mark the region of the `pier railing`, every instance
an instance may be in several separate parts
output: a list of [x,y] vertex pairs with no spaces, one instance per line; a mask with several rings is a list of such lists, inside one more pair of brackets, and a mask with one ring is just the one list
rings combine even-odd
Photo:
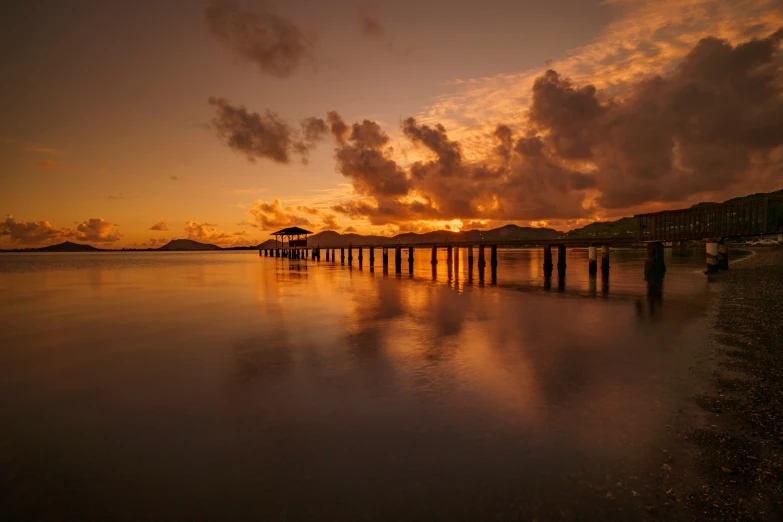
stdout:
[[645,242],[654,241],[671,241],[750,236],[777,233],[783,226],[783,198],[779,197],[772,198],[765,197],[754,199],[750,199],[735,203],[709,204],[685,209],[664,211],[653,213],[636,215],[639,241]]

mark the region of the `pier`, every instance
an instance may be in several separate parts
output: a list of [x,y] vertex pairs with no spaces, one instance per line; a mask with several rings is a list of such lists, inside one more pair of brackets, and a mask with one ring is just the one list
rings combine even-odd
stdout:
[[[473,278],[474,248],[478,250],[477,273],[480,284],[484,282],[486,263],[485,251],[489,248],[490,280],[495,285],[498,275],[498,249],[543,247],[543,269],[546,281],[551,278],[554,270],[552,248],[557,248],[557,279],[564,282],[567,273],[566,254],[567,248],[588,247],[588,272],[591,278],[597,277],[599,269],[598,256],[599,250],[601,255],[600,270],[602,277],[607,281],[610,273],[610,246],[625,246],[646,248],[644,276],[647,280],[660,280],[665,274],[664,246],[666,242],[672,246],[695,241],[703,243],[706,251],[705,273],[710,274],[729,268],[728,239],[777,234],[778,241],[782,241],[783,221],[783,198],[760,198],[734,203],[701,205],[696,207],[636,215],[636,235],[624,237],[602,237],[510,240],[498,241],[466,241],[399,243],[382,245],[372,244],[348,244],[348,267],[353,267],[355,249],[358,253],[358,266],[363,269],[364,251],[369,252],[369,269],[375,269],[375,249],[381,250],[381,265],[385,274],[389,272],[389,250],[394,252],[393,266],[396,274],[403,273],[403,251],[407,252],[407,273],[413,275],[415,249],[430,250],[430,261],[434,273],[439,262],[438,253],[445,250],[449,274],[459,270],[459,248],[467,250],[467,270],[469,278]],[[259,255],[295,259],[312,259],[320,262],[322,249],[326,251],[326,261],[337,263],[336,250],[340,251],[340,264],[346,264],[346,246],[326,245],[307,246],[307,236],[311,232],[295,227],[273,233],[276,239],[276,249],[261,249]]]

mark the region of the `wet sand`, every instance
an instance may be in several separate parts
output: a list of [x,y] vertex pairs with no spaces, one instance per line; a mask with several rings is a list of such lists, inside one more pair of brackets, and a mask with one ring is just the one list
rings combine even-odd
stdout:
[[689,493],[686,499],[690,515],[699,520],[783,520],[783,249],[758,249],[753,256],[732,265],[729,271],[714,276],[714,282],[721,286],[712,331],[713,343],[718,354],[712,389],[695,398],[697,405],[707,414],[708,425],[694,430],[691,437],[697,447],[696,470],[702,486]]

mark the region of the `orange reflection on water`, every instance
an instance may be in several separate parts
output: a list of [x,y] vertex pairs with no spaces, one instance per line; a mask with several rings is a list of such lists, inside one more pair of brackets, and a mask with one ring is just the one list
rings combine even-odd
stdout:
[[[468,280],[466,249],[461,249],[459,281],[449,279],[444,254],[433,282],[429,251],[415,251],[414,276],[383,272],[378,254],[375,268],[261,257],[253,253],[129,254],[0,257],[0,385],[9,399],[0,403],[0,424],[10,427],[3,436],[24,441],[47,459],[45,475],[32,462],[26,470],[33,493],[65,503],[62,482],[77,484],[67,494],[85,495],[102,486],[95,513],[107,514],[120,502],[137,518],[151,511],[165,483],[167,499],[194,516],[224,512],[226,508],[262,518],[287,514],[307,518],[313,505],[321,512],[356,520],[374,512],[414,505],[428,513],[443,513],[492,491],[500,505],[522,494],[557,501],[578,491],[577,473],[605,478],[608,470],[635,462],[642,448],[653,444],[666,415],[678,406],[678,383],[687,383],[688,350],[703,337],[702,315],[708,303],[701,287],[690,289],[690,270],[672,265],[655,318],[637,312],[637,301],[646,299],[644,283],[636,280],[637,258],[616,261],[612,275],[617,294],[589,299],[588,282],[580,273],[581,254],[569,259],[568,289],[562,293],[543,291],[540,253],[499,252],[498,286]],[[203,483],[220,494],[201,495]]]

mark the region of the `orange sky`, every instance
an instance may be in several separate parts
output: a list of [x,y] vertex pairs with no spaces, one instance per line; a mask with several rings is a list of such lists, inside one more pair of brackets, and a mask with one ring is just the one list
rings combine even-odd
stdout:
[[[0,228],[0,248],[40,246],[68,239],[104,247],[155,246],[182,237],[223,245],[258,244],[277,228],[296,224],[314,231],[329,229],[375,233],[498,226],[510,222],[567,229],[587,222],[783,187],[783,138],[777,116],[783,114],[779,38],[769,36],[783,26],[783,4],[772,0],[712,0],[500,2],[408,1],[381,3],[294,1],[282,3],[183,0],[168,2],[25,2],[8,8],[0,24],[3,117],[0,121],[0,211],[6,217]],[[696,85],[716,95],[705,107],[672,109]],[[748,85],[768,94],[756,115],[744,107],[742,88]],[[754,58],[737,47],[754,39],[768,43],[772,54]],[[299,123],[317,121],[310,136]],[[496,132],[500,124],[508,126],[508,138]],[[687,123],[676,115],[695,110]],[[348,126],[344,135],[333,124],[338,121]],[[716,73],[703,65],[726,64]]]

